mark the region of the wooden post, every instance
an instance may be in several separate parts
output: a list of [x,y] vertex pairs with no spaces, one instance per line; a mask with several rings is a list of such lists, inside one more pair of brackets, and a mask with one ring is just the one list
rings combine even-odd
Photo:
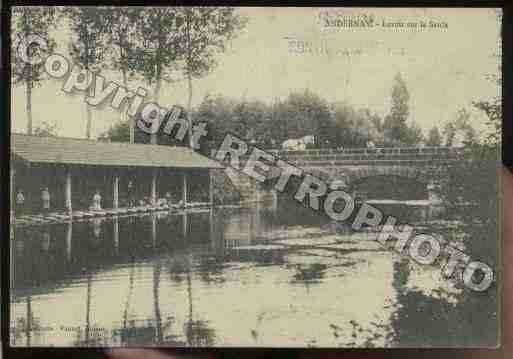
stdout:
[[71,187],[71,173],[70,169],[67,169],[66,173],[65,190],[65,206],[68,213],[71,217],[72,211],[72,206]]
[[212,207],[210,208],[209,217],[209,238],[212,249],[213,248],[215,243],[215,237],[214,239],[215,234],[214,221],[214,208]]
[[119,247],[119,221],[117,217],[115,217],[113,221],[114,231],[114,245],[116,254],[118,253]]
[[116,173],[114,178],[113,187],[113,209],[117,210],[119,206],[119,178]]
[[157,242],[157,233],[156,224],[157,222],[156,217],[157,217],[155,213],[153,213],[152,216],[152,225],[151,230],[152,242],[153,248],[156,248]]
[[66,232],[66,249],[67,257],[68,261],[71,261],[72,241],[72,221],[70,221],[67,223]]
[[187,204],[187,194],[188,190],[187,185],[187,174],[185,171],[182,175],[183,182],[182,185],[182,200],[185,207]]
[[273,189],[271,189],[271,193],[273,201],[273,207],[272,205],[273,210],[276,210],[278,206],[278,194],[277,190]]
[[255,181],[254,184],[255,194],[256,202],[260,202],[261,201],[261,197],[260,188],[258,181]]
[[209,171],[209,202],[211,207],[213,207],[214,203],[213,193],[214,191],[213,171],[211,168]]
[[[15,280],[15,265],[14,263],[16,259],[15,256],[16,254],[15,247],[14,243],[11,242],[9,246],[10,248],[10,285],[11,293],[13,293]],[[11,234],[13,234],[13,226],[10,226]],[[14,239],[13,235],[12,237],[11,235],[11,240]]]
[[182,226],[183,234],[184,239],[186,239],[188,234],[188,216],[186,211],[184,211],[182,217],[183,221],[182,222],[183,228]]
[[152,172],[151,191],[150,200],[153,206],[155,206],[157,201],[157,192],[156,185],[157,175],[157,171],[156,169]]

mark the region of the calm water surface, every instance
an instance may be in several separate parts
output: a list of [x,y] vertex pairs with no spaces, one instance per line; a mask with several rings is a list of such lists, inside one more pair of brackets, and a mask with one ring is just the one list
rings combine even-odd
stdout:
[[[382,248],[374,240],[374,234],[352,232],[343,226],[335,226],[299,207],[270,208],[263,204],[249,208],[226,208],[186,214],[164,213],[63,224],[17,228],[11,254],[14,265],[11,313],[11,344],[18,346],[119,346],[125,345],[196,346],[355,346],[464,345],[468,340],[475,344],[479,328],[469,330],[458,316],[464,302],[459,285],[441,280],[439,266],[428,267],[416,265],[407,259]],[[399,208],[412,219],[429,220],[429,208]]]

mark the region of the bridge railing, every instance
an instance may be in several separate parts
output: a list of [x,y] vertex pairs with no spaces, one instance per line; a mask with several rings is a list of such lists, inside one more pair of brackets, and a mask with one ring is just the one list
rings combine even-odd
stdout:
[[298,150],[272,150],[268,151],[280,156],[286,157],[291,156],[311,156],[334,155],[349,155],[354,154],[369,155],[384,154],[382,155],[391,154],[429,154],[444,155],[457,154],[460,150],[450,147],[399,147],[395,148],[389,147],[378,147],[374,148],[354,148],[332,149],[320,149]]
[[288,151],[278,150],[273,152],[274,155],[285,160],[296,163],[315,162],[329,162],[342,164],[342,162],[351,162],[388,161],[386,162],[394,161],[404,163],[404,161],[418,161],[422,162],[438,160],[453,159],[459,158],[460,150],[454,148],[444,147],[426,147],[422,148],[350,148],[341,150],[331,149],[325,149],[297,151]]
[[[344,165],[364,162],[367,164],[384,165],[397,164],[405,165],[416,164],[428,164],[434,161],[458,160],[463,150],[449,147],[422,147],[424,148],[410,147],[392,148],[358,148],[336,149],[285,150],[267,150],[277,157],[295,164],[299,166],[325,166]],[[249,157],[249,152],[240,158],[245,162]]]

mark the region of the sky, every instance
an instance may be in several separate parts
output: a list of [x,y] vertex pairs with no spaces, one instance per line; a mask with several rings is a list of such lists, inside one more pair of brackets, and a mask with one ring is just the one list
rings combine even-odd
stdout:
[[[270,103],[277,98],[283,99],[291,92],[307,89],[332,102],[346,102],[358,108],[368,108],[382,116],[389,113],[394,76],[400,71],[410,93],[410,122],[415,121],[425,133],[434,125],[441,126],[452,119],[460,108],[471,109],[473,125],[479,130],[484,128],[485,117],[476,110],[472,110],[472,101],[492,98],[500,95],[500,87],[485,78],[486,74],[498,72],[500,41],[500,23],[495,9],[438,9],[278,8],[238,8],[238,12],[247,18],[247,26],[217,57],[217,65],[210,74],[194,81],[193,105],[200,103],[206,95],[222,95],[235,98],[255,99]],[[84,138],[86,131],[86,111],[83,93],[66,94],[61,89],[65,79],[47,81],[33,91],[34,128],[45,121],[56,125],[59,136]],[[26,129],[25,92],[23,87],[12,87],[12,131],[23,133]],[[164,84],[160,98],[160,105],[170,107],[175,104],[185,105],[187,100],[186,82]],[[121,113],[104,106],[93,110],[93,136],[97,136],[122,118]],[[374,16],[375,23],[380,25],[372,28],[326,26],[326,19],[354,19],[363,14]],[[70,32],[63,26],[53,33],[59,43],[58,52],[66,56]],[[312,52],[302,52],[290,39],[311,42]],[[120,82],[119,74],[102,68],[101,74],[108,80]],[[152,88],[144,83],[131,80],[128,86],[132,89],[142,86],[151,93]],[[406,28],[407,22],[419,24],[420,20],[428,25],[424,28]],[[406,24],[401,28],[384,26],[398,21]],[[446,27],[429,27],[430,23],[446,24]]]

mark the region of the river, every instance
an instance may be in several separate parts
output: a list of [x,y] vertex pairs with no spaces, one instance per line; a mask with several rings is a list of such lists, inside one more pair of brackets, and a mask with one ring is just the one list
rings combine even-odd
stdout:
[[[14,269],[11,300],[11,344],[15,346],[176,346],[357,347],[495,345],[497,336],[496,292],[478,296],[467,292],[458,283],[441,279],[440,266],[423,266],[378,245],[372,233],[351,231],[347,226],[337,225],[298,206],[282,205],[277,208],[260,204],[249,207],[218,208],[190,213],[161,213],[118,218],[97,219],[80,222],[16,228],[11,253]],[[431,212],[428,207],[396,205],[394,210],[430,228]],[[481,317],[495,315],[488,334],[482,334],[487,328]],[[475,313],[478,307],[484,314]]]

